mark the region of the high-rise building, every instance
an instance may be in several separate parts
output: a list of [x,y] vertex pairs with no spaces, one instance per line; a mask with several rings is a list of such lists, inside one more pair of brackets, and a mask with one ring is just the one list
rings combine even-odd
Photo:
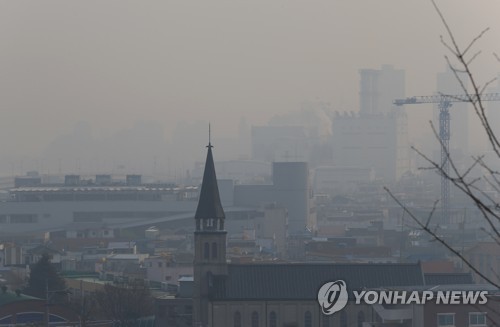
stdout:
[[404,108],[397,108],[392,104],[395,99],[405,98],[405,72],[401,69],[395,69],[390,65],[384,65],[379,69],[360,69],[360,106],[359,115],[353,113],[345,114],[338,114],[334,117],[332,130],[333,156],[333,164],[338,167],[351,167],[374,170],[377,177],[389,180],[396,180],[410,169],[407,118]]
[[360,90],[359,94],[360,98],[360,114],[386,114],[390,112],[393,105],[393,100],[405,97],[405,71],[401,69],[396,69],[391,65],[382,65],[381,69],[363,69],[359,70],[360,76]]
[[407,121],[407,116],[403,108],[393,110],[388,114],[337,114],[333,121],[333,134],[332,138],[333,150],[333,164],[337,167],[345,167],[373,169],[376,177],[391,181],[397,180],[405,173],[410,170],[410,164]]

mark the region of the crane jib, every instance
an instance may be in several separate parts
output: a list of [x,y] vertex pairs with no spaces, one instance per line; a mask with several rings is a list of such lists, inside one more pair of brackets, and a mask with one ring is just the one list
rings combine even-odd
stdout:
[[440,103],[444,101],[451,102],[477,102],[479,98],[482,101],[500,101],[500,93],[483,93],[479,97],[475,94],[448,95],[447,94],[424,96],[416,96],[410,97],[403,99],[398,99],[394,100],[393,104],[397,106],[412,104],[436,103]]

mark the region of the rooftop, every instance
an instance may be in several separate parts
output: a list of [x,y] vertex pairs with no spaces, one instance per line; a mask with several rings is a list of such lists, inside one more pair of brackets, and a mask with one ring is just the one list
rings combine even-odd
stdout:
[[228,277],[215,277],[212,293],[214,300],[316,300],[319,288],[326,282],[338,280],[344,280],[349,290],[358,290],[367,288],[423,286],[425,283],[420,264],[336,264],[312,263],[302,264],[253,264],[249,265],[241,264],[234,264],[228,265]]
[[135,192],[167,192],[190,191],[194,191],[198,190],[198,186],[189,186],[181,188],[177,187],[157,187],[135,186],[41,186],[39,187],[35,186],[33,187],[24,187],[14,188],[9,191],[14,192],[34,192],[38,193],[47,192],[124,192],[128,191]]
[[19,297],[16,293],[10,292],[5,292],[7,293],[0,292],[0,306],[2,306],[9,303],[21,301],[32,300],[43,300],[38,298],[23,294],[20,294]]

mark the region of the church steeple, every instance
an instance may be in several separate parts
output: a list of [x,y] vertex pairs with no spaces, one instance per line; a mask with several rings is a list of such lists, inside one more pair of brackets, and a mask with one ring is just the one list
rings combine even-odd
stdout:
[[208,149],[199,200],[195,215],[196,227],[194,234],[194,272],[193,309],[193,326],[209,326],[209,300],[214,279],[227,276],[226,245],[226,232],[224,229],[224,224],[225,214],[221,204],[212,152],[212,145],[209,137]]
[[197,208],[195,216],[196,224],[196,230],[224,230],[224,224],[225,214],[221,204],[216,175],[212,152],[213,147],[209,138],[208,150],[205,165],[203,179]]

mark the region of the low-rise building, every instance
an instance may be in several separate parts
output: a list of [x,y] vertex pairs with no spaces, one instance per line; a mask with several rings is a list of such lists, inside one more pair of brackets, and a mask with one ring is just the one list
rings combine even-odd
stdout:
[[171,254],[165,254],[163,255],[150,256],[144,260],[144,266],[147,272],[146,278],[150,281],[165,283],[177,284],[177,282],[181,277],[193,275],[192,255],[188,262],[184,261],[176,260],[175,256]]

